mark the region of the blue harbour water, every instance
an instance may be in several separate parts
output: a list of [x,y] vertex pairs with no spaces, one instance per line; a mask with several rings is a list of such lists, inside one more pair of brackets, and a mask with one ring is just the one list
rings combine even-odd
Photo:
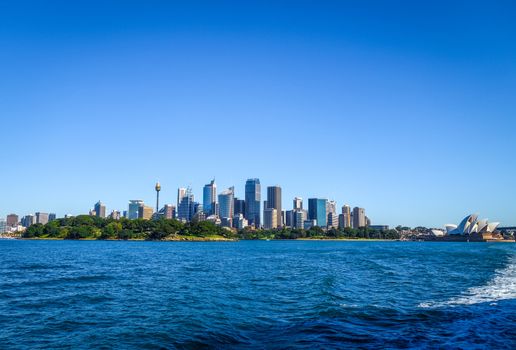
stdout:
[[371,348],[477,348],[516,349],[516,246],[512,244],[392,242],[252,241],[211,243],[84,241],[32,241],[0,240],[0,349],[81,348],[153,349],[244,348],[258,349]]

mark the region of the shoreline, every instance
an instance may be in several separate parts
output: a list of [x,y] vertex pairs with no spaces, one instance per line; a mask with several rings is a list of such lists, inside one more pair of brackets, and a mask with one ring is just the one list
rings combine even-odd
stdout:
[[205,237],[184,236],[180,237],[173,237],[160,240],[148,240],[139,238],[127,239],[104,239],[92,238],[70,239],[49,237],[47,238],[36,237],[30,238],[17,237],[7,238],[5,239],[14,240],[39,241],[121,241],[144,242],[227,242],[250,241],[306,241],[355,242],[423,242],[446,243],[516,243],[516,240],[493,240],[479,241],[453,240],[411,240],[389,239],[378,239],[374,238],[370,239],[364,238],[307,238],[285,239],[245,239],[218,237]]

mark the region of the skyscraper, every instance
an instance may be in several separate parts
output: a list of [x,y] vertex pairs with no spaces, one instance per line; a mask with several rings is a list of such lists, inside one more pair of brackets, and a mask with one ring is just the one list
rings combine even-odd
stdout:
[[307,220],[307,214],[305,210],[295,210],[293,214],[293,227],[297,229],[303,229],[305,220]]
[[263,225],[264,229],[274,229],[278,227],[278,223],[277,221],[278,217],[277,213],[277,209],[273,208],[264,208]]
[[267,209],[276,209],[276,213],[277,217],[276,222],[277,222],[277,226],[282,226],[282,198],[281,187],[279,186],[270,186],[268,187],[267,188],[267,201],[266,203]]
[[154,211],[153,207],[142,204],[139,208],[138,211],[138,218],[141,219],[149,220],[152,218]]
[[363,208],[362,208],[357,207],[353,208],[353,228],[358,228],[365,227],[366,225],[365,209]]
[[18,215],[14,214],[8,214],[6,218],[6,223],[7,227],[17,227],[19,222],[19,218]]
[[259,228],[261,224],[260,216],[261,214],[261,187],[260,180],[256,178],[252,179],[247,179],[245,186],[245,217],[248,221],[249,225],[253,225],[257,228]]
[[350,228],[351,226],[351,209],[349,205],[346,205],[342,206],[342,219],[341,228]]
[[49,213],[49,222],[56,220],[57,217],[55,213]]
[[95,204],[94,209],[95,212],[97,217],[105,218],[106,216],[106,206],[100,201],[99,201]]
[[36,219],[34,215],[30,214],[25,216],[24,216],[21,221],[22,225],[27,228],[36,223]]
[[295,197],[293,201],[293,209],[296,210],[302,210],[303,208],[303,199],[300,197]]
[[177,207],[178,209],[183,198],[186,194],[187,189],[185,188],[178,188],[177,201]]
[[[195,213],[194,212],[195,209],[194,204],[194,197],[192,193],[191,188],[187,188],[184,193],[184,194],[181,198],[181,200],[178,207],[178,219],[184,221],[191,221],[192,218]],[[178,197],[179,199],[179,195],[180,191],[178,191]],[[178,190],[182,190],[181,188]]]
[[175,218],[175,213],[176,209],[175,206],[174,206],[170,204],[166,204],[159,212],[160,216],[166,219],[171,219]]
[[316,225],[320,227],[326,227],[327,225],[326,205],[327,199],[311,198],[308,201],[308,220],[316,220]]
[[338,226],[338,218],[336,206],[336,202],[332,200],[326,202],[326,206],[327,224],[328,228],[337,228]]
[[128,210],[128,219],[134,220],[132,219],[138,219],[139,207],[145,204],[144,203],[142,200],[131,200],[129,201]]
[[44,225],[48,223],[48,213],[37,212],[35,213],[36,217],[36,223],[38,224],[42,224]]
[[338,215],[334,212],[330,211],[328,214],[327,219],[327,225],[328,229],[334,228],[338,228],[339,224]]
[[232,219],[234,215],[234,187],[231,187],[220,194],[218,195],[219,207],[219,216],[221,219],[226,218],[230,220],[232,220]]
[[203,210],[204,212],[207,216],[216,214],[216,203],[217,197],[216,193],[217,187],[214,178],[210,183],[205,185],[203,189]]
[[234,214],[235,216],[240,214],[244,215],[244,219],[245,217],[245,200],[242,200],[235,197],[234,200]]

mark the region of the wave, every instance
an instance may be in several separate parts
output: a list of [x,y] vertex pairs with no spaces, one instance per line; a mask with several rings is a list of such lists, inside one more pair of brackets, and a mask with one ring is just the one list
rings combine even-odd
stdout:
[[483,303],[495,303],[502,300],[516,299],[516,256],[512,256],[507,265],[502,269],[495,270],[495,276],[484,285],[470,288],[457,297],[455,297],[443,302],[427,302],[419,304],[418,306],[424,308],[435,307],[454,306],[469,305]]

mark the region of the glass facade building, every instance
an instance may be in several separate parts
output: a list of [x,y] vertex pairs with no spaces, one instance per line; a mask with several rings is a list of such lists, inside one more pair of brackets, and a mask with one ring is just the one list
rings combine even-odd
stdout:
[[245,216],[248,221],[249,225],[253,225],[258,228],[260,227],[261,223],[260,216],[261,218],[261,185],[259,179],[255,178],[256,179],[247,179],[245,186]]
[[316,225],[320,227],[327,227],[327,215],[326,213],[327,199],[311,198],[308,201],[308,220],[316,220]]

